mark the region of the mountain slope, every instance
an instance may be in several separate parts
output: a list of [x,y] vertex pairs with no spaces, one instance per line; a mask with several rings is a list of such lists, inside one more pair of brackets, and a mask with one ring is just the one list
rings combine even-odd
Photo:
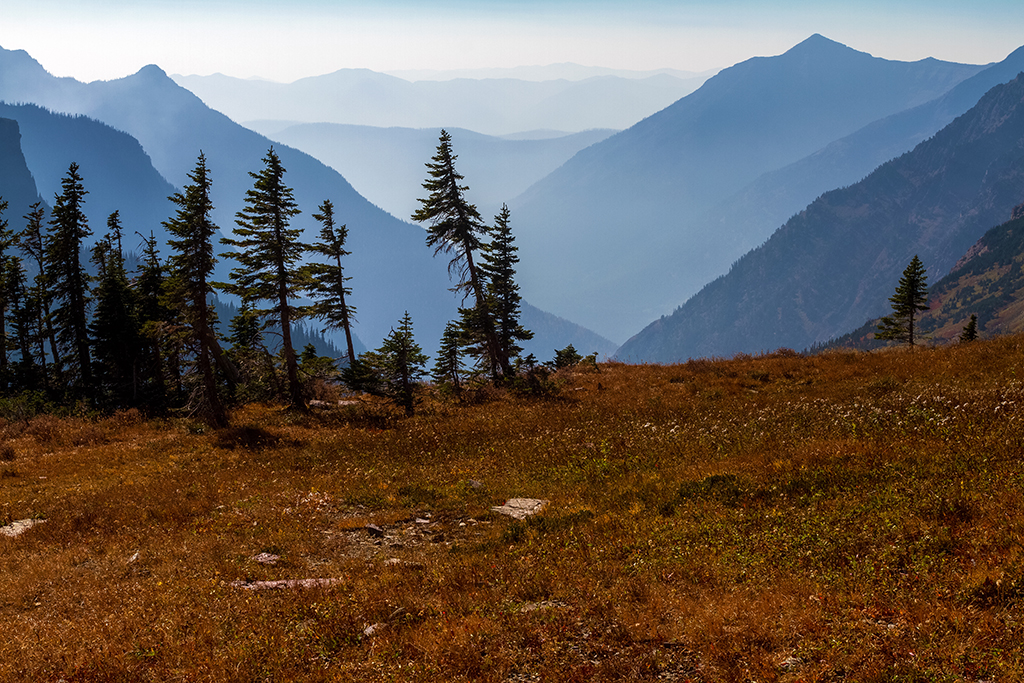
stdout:
[[927,60],[911,63],[881,60],[816,35],[777,57],[752,59],[720,72],[697,91],[626,130],[584,150],[510,204],[521,226],[524,295],[541,307],[577,321],[613,339],[623,337],[665,311],[725,269],[741,253],[728,243],[729,235],[710,232],[695,219],[766,172],[794,162],[873,121],[933,99],[982,68]]
[[761,351],[780,347],[803,348],[841,334],[886,311],[886,301],[906,264],[917,253],[930,273],[947,272],[968,247],[1024,199],[1024,73],[1009,83],[992,89],[971,110],[907,154],[885,164],[858,184],[825,194],[780,228],[764,245],[741,258],[728,274],[709,284],[670,316],[655,321],[616,352],[622,359],[667,362],[691,357]]
[[[989,230],[975,243],[946,276],[939,279],[928,288],[928,310],[921,313],[916,324],[924,343],[947,343],[956,341],[972,314],[977,315],[977,327],[980,338],[1024,331],[1024,211],[1024,205],[1014,210],[1014,218]],[[872,319],[856,330],[823,344],[820,348],[853,348],[869,350],[885,347],[889,342],[874,339],[879,319]]]
[[[126,134],[91,118],[53,113],[35,105],[11,105],[0,103],[0,115],[17,121],[22,132],[22,146],[27,164],[36,180],[41,195],[51,204],[54,195],[61,193],[61,182],[72,162],[78,163],[86,192],[83,208],[95,237],[104,234],[107,216],[118,210],[125,233],[125,249],[141,252],[141,239],[135,232],[148,236],[151,229],[160,241],[167,236],[160,222],[167,218],[166,199],[175,189],[154,168],[138,141]],[[17,223],[20,228],[22,212]]]
[[[440,129],[382,128],[324,123],[295,125],[267,136],[277,141],[308,153],[341,173],[362,196],[399,218],[406,218],[421,206],[416,198],[423,196],[422,184],[426,175],[424,165],[436,152]],[[453,146],[459,157],[459,168],[470,188],[469,196],[484,216],[492,216],[499,212],[502,203],[507,202],[562,164],[580,150],[611,135],[615,131],[597,130],[545,139],[509,140],[461,129],[447,129],[453,137]]]
[[[10,101],[34,100],[44,107],[90,116],[129,133],[139,141],[163,177],[180,186],[184,185],[200,151],[205,152],[213,180],[214,219],[223,232],[231,232],[235,213],[243,207],[245,191],[253,186],[248,173],[262,168],[261,160],[273,143],[205,106],[198,98],[169,79],[159,67],[147,66],[134,75],[118,80],[85,84],[69,79],[55,79],[39,67],[33,69],[23,54],[0,50],[0,99]],[[305,154],[284,146],[276,149],[287,171],[286,182],[294,188],[296,200],[303,212],[295,221],[310,242],[320,229],[310,216],[322,200],[332,199],[339,220],[348,224],[350,234],[348,274],[352,276],[353,303],[359,310],[358,334],[368,346],[376,346],[408,309],[423,347],[430,349],[440,338],[445,322],[456,315],[457,302],[450,292],[445,263],[432,259],[420,229],[395,219],[360,197],[338,173]],[[216,276],[225,279],[234,262],[221,259]],[[164,199],[166,219],[173,207]],[[9,72],[20,74],[19,78],[5,78]]]
[[834,142],[795,163],[767,173],[739,192],[723,201],[702,220],[708,231],[728,232],[739,253],[743,253],[761,243],[788,218],[826,191],[855,183],[885,162],[909,151],[972,107],[992,87],[1011,80],[1024,69],[1024,46],[1000,62],[963,81],[939,98],[872,123],[852,134]]
[[[109,152],[108,165],[82,169],[89,194],[86,205],[94,231],[100,231],[108,212],[121,207],[127,229],[148,234],[150,228],[161,234],[161,224],[174,210],[166,198],[173,188],[142,163],[147,153],[162,177],[184,186],[201,150],[205,153],[213,180],[214,220],[226,234],[233,228],[235,213],[243,207],[245,192],[252,187],[251,171],[258,171],[272,142],[204,105],[196,96],[172,82],[159,68],[151,65],[124,79],[84,84],[72,79],[55,79],[25,53],[0,50],[0,101],[30,101],[69,113],[90,116],[128,133],[139,142],[88,119],[53,115],[33,106],[5,108],[33,122],[40,145],[28,157],[41,160],[48,181],[57,183],[70,161],[90,157],[94,146]],[[332,200],[338,220],[349,227],[347,274],[352,277],[353,295],[349,301],[358,308],[356,332],[367,346],[376,347],[408,309],[412,317],[418,341],[428,353],[435,349],[447,320],[456,318],[459,301],[451,292],[445,260],[433,258],[423,230],[390,216],[359,195],[340,174],[299,150],[277,145],[276,149],[287,171],[286,178],[303,213],[292,223],[304,229],[306,242],[315,239],[320,227],[310,216],[324,199]],[[226,279],[235,262],[221,259],[216,277]],[[135,200],[148,213],[135,214],[126,208]],[[586,339],[590,331],[579,329],[577,338]],[[132,149],[128,156],[114,152]]]
[[329,74],[301,79],[287,84],[233,78],[219,74],[211,76],[173,76],[174,80],[200,97],[205,103],[239,122],[267,119],[291,120],[299,122],[419,128],[429,127],[464,128],[493,136],[535,129],[579,131],[595,128],[623,129],[696,89],[704,79],[683,79],[663,73],[639,80],[608,75],[578,81],[562,80],[530,81],[507,78],[445,80],[412,82],[364,69],[344,69]]

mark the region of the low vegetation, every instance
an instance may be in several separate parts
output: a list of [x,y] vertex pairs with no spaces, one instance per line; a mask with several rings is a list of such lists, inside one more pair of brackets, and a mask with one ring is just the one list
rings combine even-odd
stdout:
[[[222,430],[179,419],[148,420],[129,410],[110,417],[36,415],[4,403],[0,465],[0,525],[26,519],[45,520],[16,537],[0,536],[0,681],[131,681],[1004,681],[1024,679],[1024,513],[1024,382],[1024,336],[1013,336],[939,348],[898,348],[875,353],[833,352],[806,358],[792,352],[663,366],[584,364],[557,370],[545,379],[555,389],[539,394],[494,388],[423,397],[412,418],[381,398],[315,408],[309,415],[264,404],[238,408]],[[541,514],[519,522],[489,511],[513,496],[549,500]],[[306,578],[332,581],[258,585]]]

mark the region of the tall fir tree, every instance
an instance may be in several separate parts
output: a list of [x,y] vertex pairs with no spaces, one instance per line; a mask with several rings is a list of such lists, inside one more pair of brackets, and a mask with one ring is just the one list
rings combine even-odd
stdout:
[[155,236],[151,230],[149,237],[142,236],[144,245],[143,255],[134,279],[134,287],[142,349],[141,364],[145,395],[142,401],[149,409],[160,412],[167,407],[172,393],[180,393],[180,346],[175,330],[176,311],[168,303],[168,278],[167,269],[160,259]]
[[228,422],[227,414],[219,395],[218,385],[214,371],[214,363],[223,355],[215,338],[215,314],[207,301],[214,290],[209,280],[216,262],[212,240],[218,229],[211,217],[213,206],[210,193],[212,183],[204,154],[200,152],[195,169],[188,176],[191,181],[183,190],[168,197],[176,208],[175,215],[163,224],[173,237],[168,241],[174,252],[169,258],[171,274],[168,289],[168,298],[178,310],[191,340],[201,383],[196,408],[214,427],[225,427]]
[[87,192],[84,188],[77,163],[72,163],[61,183],[62,192],[56,196],[50,219],[51,231],[45,245],[44,268],[47,274],[47,286],[51,288],[54,306],[51,313],[62,365],[61,374],[64,384],[73,396],[90,398],[94,387],[91,364],[89,325],[89,306],[91,301],[88,283],[89,278],[81,261],[81,253],[85,240],[92,234],[83,210],[84,199]]
[[916,254],[903,273],[894,294],[889,300],[893,310],[891,315],[882,318],[875,334],[876,339],[892,340],[905,342],[912,347],[915,343],[915,321],[919,312],[928,310],[927,301],[927,273]]
[[95,372],[98,388],[98,398],[110,408],[137,406],[140,398],[140,358],[143,347],[135,293],[129,285],[121,242],[122,228],[118,210],[108,217],[107,227],[109,231],[92,249],[92,260],[97,270],[97,285],[94,292],[95,308],[91,326]]
[[9,203],[0,196],[0,391],[6,390],[11,379],[8,352],[10,348],[7,331],[10,302],[8,298],[9,288],[7,280],[8,271],[6,265],[9,256],[8,252],[12,245],[16,243],[16,236],[9,226],[9,222],[4,216],[4,212],[8,209]]
[[510,210],[503,204],[500,213],[495,216],[495,223],[491,233],[492,238],[483,253],[483,261],[481,268],[487,280],[489,307],[493,317],[499,346],[499,359],[506,377],[511,371],[511,360],[519,356],[522,350],[519,342],[532,339],[534,334],[520,324],[521,308],[521,298],[518,285],[515,280],[518,252],[510,225]]
[[298,267],[300,260],[309,247],[300,240],[301,230],[290,226],[290,219],[300,213],[290,188],[283,181],[285,170],[272,146],[263,160],[265,166],[259,173],[249,172],[255,186],[246,192],[245,208],[236,214],[235,238],[223,238],[221,242],[238,249],[223,255],[238,261],[239,266],[231,271],[232,282],[219,285],[224,291],[238,296],[248,302],[269,301],[271,306],[255,311],[268,319],[275,318],[280,328],[282,344],[281,350],[287,378],[289,400],[293,408],[305,411],[306,407],[298,374],[298,363],[291,336],[291,323],[305,313],[291,303],[306,287],[305,269]]
[[20,235],[18,244],[21,251],[32,260],[36,270],[32,286],[29,288],[28,299],[33,304],[36,333],[35,337],[44,390],[51,388],[48,376],[45,345],[49,343],[50,356],[55,373],[59,373],[61,361],[51,314],[52,294],[50,287],[46,264],[46,244],[44,226],[45,210],[40,201],[31,205],[29,213],[25,215],[26,225]]
[[328,263],[313,263],[307,266],[311,294],[317,300],[311,309],[311,314],[323,320],[329,328],[343,329],[346,339],[348,359],[350,366],[355,360],[355,354],[351,326],[355,319],[356,310],[346,299],[351,296],[352,291],[345,283],[352,278],[344,276],[342,258],[351,254],[345,248],[348,231],[345,224],[336,227],[332,202],[325,200],[318,208],[318,213],[313,213],[313,218],[321,223],[319,241],[313,243],[310,249],[324,257]]
[[422,206],[412,214],[412,220],[428,224],[427,245],[435,247],[435,256],[440,253],[453,254],[449,264],[449,274],[457,273],[458,281],[454,289],[466,295],[472,293],[475,300],[474,313],[470,318],[473,325],[478,326],[482,347],[492,379],[496,380],[507,367],[501,362],[498,339],[492,314],[489,310],[485,279],[474,261],[474,253],[482,248],[482,238],[489,232],[475,206],[467,201],[464,195],[469,186],[461,185],[464,177],[456,171],[455,164],[457,157],[453,152],[451,135],[442,129],[436,153],[427,164],[428,176],[422,187],[429,192],[427,199],[418,199]]

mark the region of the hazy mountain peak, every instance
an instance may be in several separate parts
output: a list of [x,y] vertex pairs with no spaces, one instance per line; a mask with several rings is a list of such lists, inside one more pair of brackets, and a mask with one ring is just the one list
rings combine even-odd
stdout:
[[155,64],[150,64],[141,68],[135,75],[136,76],[151,82],[170,80],[168,76],[164,70]]

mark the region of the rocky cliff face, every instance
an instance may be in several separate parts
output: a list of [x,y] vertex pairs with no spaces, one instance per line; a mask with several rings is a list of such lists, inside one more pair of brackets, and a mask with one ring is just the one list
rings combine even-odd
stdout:
[[17,121],[0,117],[0,198],[8,202],[8,208],[0,218],[15,224],[20,221],[20,217],[27,213],[30,205],[40,199],[33,177],[28,168],[21,146],[21,134]]

